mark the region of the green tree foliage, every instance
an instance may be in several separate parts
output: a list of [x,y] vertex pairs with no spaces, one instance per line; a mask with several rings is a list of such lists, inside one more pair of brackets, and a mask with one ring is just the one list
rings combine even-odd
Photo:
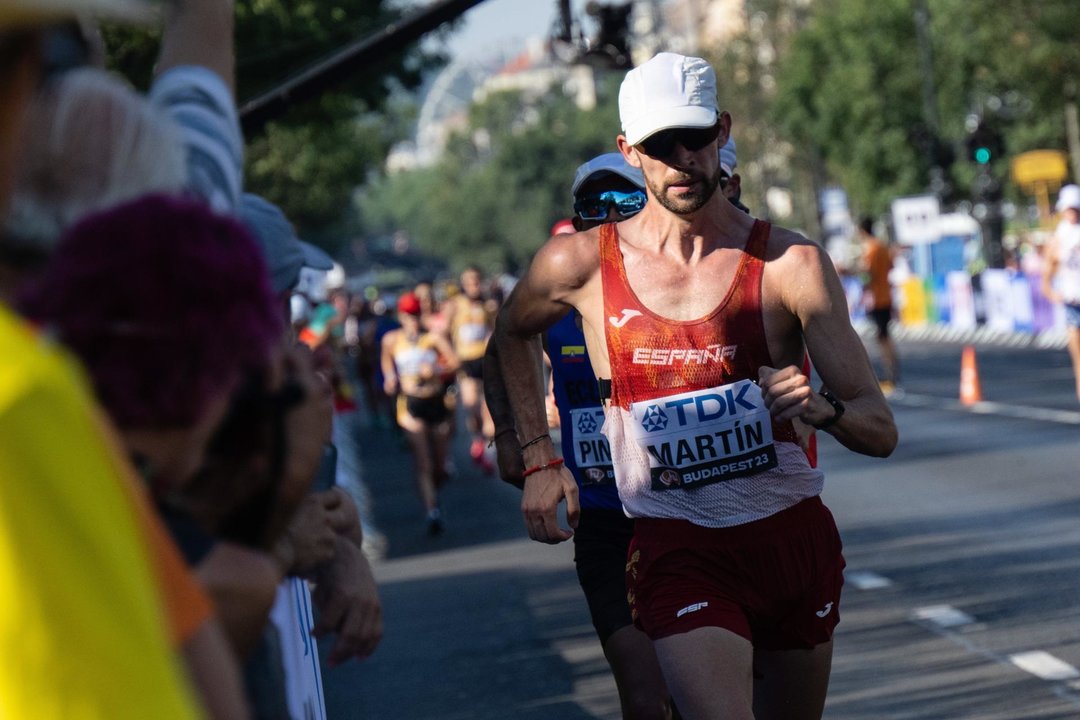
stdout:
[[716,68],[721,109],[728,111],[733,117],[732,135],[736,141],[739,160],[737,170],[742,180],[742,199],[756,216],[769,218],[770,212],[766,200],[767,189],[774,186],[788,187],[794,194],[794,217],[775,219],[813,234],[816,230],[816,201],[813,187],[818,184],[815,172],[819,164],[811,148],[791,142],[781,126],[773,120],[770,110],[775,99],[777,66],[779,59],[787,54],[796,31],[805,21],[808,11],[806,3],[798,0],[755,0],[747,5],[749,14],[745,30],[734,35],[717,47],[704,49],[703,54]]
[[[795,145],[820,158],[829,179],[842,183],[861,212],[883,213],[892,197],[926,191],[929,161],[918,140],[925,127],[913,0],[819,0],[780,65],[776,100],[769,115]],[[1004,133],[1008,155],[1040,147],[1064,149],[1063,104],[1074,100],[1080,49],[1075,41],[1075,28],[1080,26],[1080,6],[1073,0],[1048,0],[1036,4],[1019,0],[936,0],[928,5],[941,138],[958,151],[954,178],[962,195],[975,171],[963,159],[961,150],[967,116],[980,114]]]
[[558,87],[534,99],[517,92],[500,92],[471,108],[468,130],[451,138],[444,156],[435,166],[397,173],[373,182],[363,194],[359,204],[367,233],[374,235],[404,230],[423,251],[446,259],[456,270],[473,262],[492,270],[522,268],[545,240],[554,222],[573,215],[570,187],[577,166],[595,155],[616,150],[614,140],[619,130],[615,86],[609,83],[599,89],[596,109],[581,110]]
[[824,162],[828,176],[841,182],[857,206],[874,211],[882,211],[893,197],[921,190],[929,167],[910,138],[910,130],[922,126],[921,88],[914,26],[909,0],[825,0],[797,36],[779,71],[777,100],[772,115],[795,144],[815,151]]
[[[279,204],[304,235],[333,248],[354,217],[351,200],[355,188],[383,161],[390,147],[409,131],[412,110],[396,97],[419,86],[425,72],[441,64],[443,57],[409,46],[319,98],[298,105],[248,141],[245,186]],[[266,91],[301,68],[358,39],[371,35],[401,17],[401,5],[387,0],[341,0],[332,4],[310,0],[236,0],[237,94],[241,103]],[[108,26],[105,33],[109,65],[127,76],[138,87],[148,86],[161,35]]]

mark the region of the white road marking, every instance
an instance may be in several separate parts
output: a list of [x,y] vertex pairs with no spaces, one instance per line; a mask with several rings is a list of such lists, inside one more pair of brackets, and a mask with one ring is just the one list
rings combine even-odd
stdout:
[[968,405],[934,396],[917,394],[906,392],[898,392],[889,399],[892,403],[914,407],[927,407],[946,410],[970,412],[975,414],[992,415],[1073,425],[1080,425],[1080,411],[1073,411],[1008,404],[998,402],[984,401]]
[[892,581],[885,577],[869,571],[858,571],[845,573],[845,582],[848,583],[858,590],[869,590],[886,588],[892,585]]
[[1080,677],[1080,672],[1076,668],[1062,660],[1044,651],[1031,651],[1009,655],[1009,660],[1013,665],[1042,679],[1055,681],[1072,679]]
[[942,628],[952,628],[971,624],[975,622],[972,616],[950,605],[943,604],[918,608],[913,611],[913,617],[918,620],[929,622]]
[[[984,626],[970,624],[972,617],[947,605],[936,605],[918,609],[912,613],[912,619],[929,621],[921,623],[927,630],[955,644],[971,654],[997,664],[1010,665],[1049,681],[1074,680],[1070,683],[1054,685],[1053,693],[1073,707],[1080,708],[1080,698],[1072,693],[1080,688],[1080,671],[1063,661],[1043,651],[1035,651],[1005,655],[999,654],[978,644],[969,631]],[[942,617],[959,621],[966,617],[968,622],[957,626],[950,626],[936,621]]]

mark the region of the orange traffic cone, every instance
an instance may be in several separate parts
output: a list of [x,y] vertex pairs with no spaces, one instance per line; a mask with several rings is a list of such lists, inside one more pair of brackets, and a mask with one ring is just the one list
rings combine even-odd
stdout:
[[961,362],[960,393],[960,402],[964,405],[971,405],[982,401],[981,384],[979,378],[974,345],[966,345],[963,350]]

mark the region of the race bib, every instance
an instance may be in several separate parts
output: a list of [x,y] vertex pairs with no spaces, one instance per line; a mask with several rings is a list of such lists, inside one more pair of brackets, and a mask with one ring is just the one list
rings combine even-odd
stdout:
[[633,403],[630,408],[633,439],[648,453],[652,488],[659,491],[691,488],[751,475],[776,467],[778,463],[772,435],[772,422],[758,386],[750,380],[742,380],[725,386]]
[[563,433],[570,432],[575,462],[580,474],[583,486],[606,484],[614,483],[615,479],[608,439],[600,432],[604,422],[604,411],[600,406],[570,410],[570,427],[562,427]]

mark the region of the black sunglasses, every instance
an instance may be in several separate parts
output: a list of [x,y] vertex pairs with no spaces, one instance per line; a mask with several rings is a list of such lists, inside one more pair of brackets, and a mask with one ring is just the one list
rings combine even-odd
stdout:
[[677,143],[690,152],[698,151],[717,139],[720,131],[720,124],[716,122],[713,126],[706,128],[672,128],[660,131],[651,135],[639,143],[638,147],[648,156],[657,159],[668,158],[674,151]]

